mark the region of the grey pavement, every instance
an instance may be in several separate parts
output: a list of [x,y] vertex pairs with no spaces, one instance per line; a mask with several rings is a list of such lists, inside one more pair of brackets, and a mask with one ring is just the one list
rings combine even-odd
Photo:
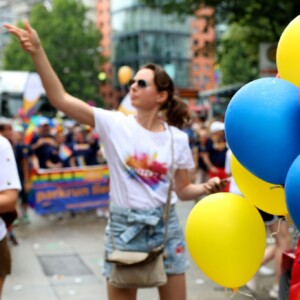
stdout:
[[[61,221],[37,215],[31,209],[30,214],[31,223],[27,225],[20,225],[14,229],[19,241],[19,246],[11,246],[13,261],[13,272],[6,280],[4,288],[3,300],[107,300],[106,289],[106,282],[101,273],[103,261],[103,237],[106,220],[96,216],[95,212],[81,213],[73,217],[66,213]],[[233,295],[231,291],[226,291],[221,287],[207,278],[190,259],[191,266],[187,274],[187,300],[214,300],[231,299]],[[267,291],[272,286],[273,276],[268,277],[259,277],[257,292],[254,299],[259,300],[268,299]],[[180,202],[177,208],[183,228],[189,212],[193,206],[193,202]],[[140,289],[138,293],[138,299],[149,300],[159,299],[156,289]],[[241,294],[236,294],[233,298],[237,300],[253,299]],[[241,288],[241,292],[249,292],[246,288]]]

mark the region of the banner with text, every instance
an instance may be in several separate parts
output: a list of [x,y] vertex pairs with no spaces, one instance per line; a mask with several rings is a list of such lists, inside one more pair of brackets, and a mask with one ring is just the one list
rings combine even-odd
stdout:
[[109,190],[109,175],[108,166],[102,166],[97,166],[54,169],[41,169],[36,173],[31,176],[32,186],[29,196],[29,203],[37,213],[41,215],[69,211],[87,210],[99,208],[108,208]]

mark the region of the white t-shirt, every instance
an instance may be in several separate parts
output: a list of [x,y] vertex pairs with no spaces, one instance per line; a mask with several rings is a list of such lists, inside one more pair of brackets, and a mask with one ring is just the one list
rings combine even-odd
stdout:
[[230,179],[229,192],[232,193],[237,194],[242,196],[242,194],[237,185],[232,175],[230,163],[232,153],[230,149],[228,149],[226,153],[225,168],[225,170],[226,174],[231,175]]
[[[125,116],[122,112],[109,111],[94,107],[95,125],[96,131],[99,135],[104,146],[106,157],[110,172],[110,201],[120,207],[130,208],[145,209],[155,208],[160,206],[166,202],[167,192],[169,187],[172,156],[171,145],[171,135],[168,129],[168,125],[164,122],[165,131],[161,132],[151,132],[141,126],[133,115]],[[174,142],[174,169],[192,169],[194,166],[192,155],[188,142],[188,136],[182,131],[175,127],[171,126]],[[176,203],[177,197],[173,191],[171,202]]]
[[[21,186],[19,177],[17,169],[16,162],[13,150],[11,145],[7,139],[0,135],[0,187],[0,191],[11,189],[15,189],[20,190]],[[2,218],[0,216],[0,241],[6,236],[7,232],[5,224]]]

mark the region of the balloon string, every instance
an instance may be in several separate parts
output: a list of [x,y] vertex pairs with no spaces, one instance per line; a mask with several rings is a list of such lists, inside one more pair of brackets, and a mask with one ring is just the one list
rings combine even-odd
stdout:
[[272,238],[279,233],[282,220],[283,220],[283,218],[279,218],[277,231],[276,232],[272,232],[270,235],[270,238]]
[[292,220],[290,216],[289,215],[285,215],[287,216],[284,216],[289,225],[292,226],[296,229]]
[[[231,299],[233,298],[238,294],[243,295],[245,296],[253,299],[256,300],[256,298],[252,295],[248,293],[241,291],[238,289],[233,289],[232,292],[233,292],[230,296],[229,298]],[[227,289],[226,290],[227,292]]]
[[273,185],[275,186],[271,186],[270,189],[282,188],[283,190],[284,186],[282,185]]

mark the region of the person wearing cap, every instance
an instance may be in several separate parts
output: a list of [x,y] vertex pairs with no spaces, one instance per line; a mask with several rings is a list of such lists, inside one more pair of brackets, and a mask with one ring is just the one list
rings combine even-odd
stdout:
[[210,128],[210,133],[213,134],[218,133],[219,137],[220,136],[224,135],[225,126],[223,122],[219,121],[215,121],[211,123]]
[[[225,170],[226,153],[228,149],[227,146],[225,136],[225,126],[223,122],[219,121],[215,121],[211,123],[209,129],[210,135],[210,139],[207,143],[206,149],[202,153],[202,157],[205,164],[207,166],[209,178],[218,177],[222,179],[226,179],[227,177]],[[228,183],[224,190],[224,191],[228,191],[229,187]]]
[[209,136],[209,131],[207,127],[206,126],[202,126],[198,131],[198,139],[195,145],[197,150],[196,161],[196,162],[195,183],[202,183],[208,180],[208,170],[207,166],[204,162],[203,157],[203,152],[207,152],[207,147],[211,142],[211,140]]
[[51,135],[50,131],[49,120],[46,118],[42,118],[40,122],[39,123],[39,133],[33,137],[32,142],[31,140],[30,146],[32,151],[36,156],[38,160],[38,167],[41,168],[47,168],[46,160],[47,161],[49,157],[49,156],[53,149],[53,147],[57,147],[57,143],[53,135]]
[[93,131],[87,132],[85,128],[81,125],[77,125],[73,130],[73,141],[69,145],[75,159],[76,166],[88,166],[100,164],[97,160],[97,153],[100,147],[99,146],[98,137],[94,135]]
[[31,188],[30,173],[32,165],[32,161],[33,159],[30,147],[24,143],[24,128],[20,125],[15,125],[13,128],[13,145],[18,172],[21,183],[22,188],[19,194],[21,202],[21,206],[20,213],[18,221],[13,224],[17,224],[20,220],[23,223],[29,223],[28,208],[28,194]]
[[66,131],[62,128],[58,128],[54,136],[56,140],[57,144],[57,146],[56,147],[52,147],[52,149],[46,162],[46,166],[51,169],[55,168],[74,167],[76,166],[75,161],[72,150],[70,149],[69,145],[66,144]]

